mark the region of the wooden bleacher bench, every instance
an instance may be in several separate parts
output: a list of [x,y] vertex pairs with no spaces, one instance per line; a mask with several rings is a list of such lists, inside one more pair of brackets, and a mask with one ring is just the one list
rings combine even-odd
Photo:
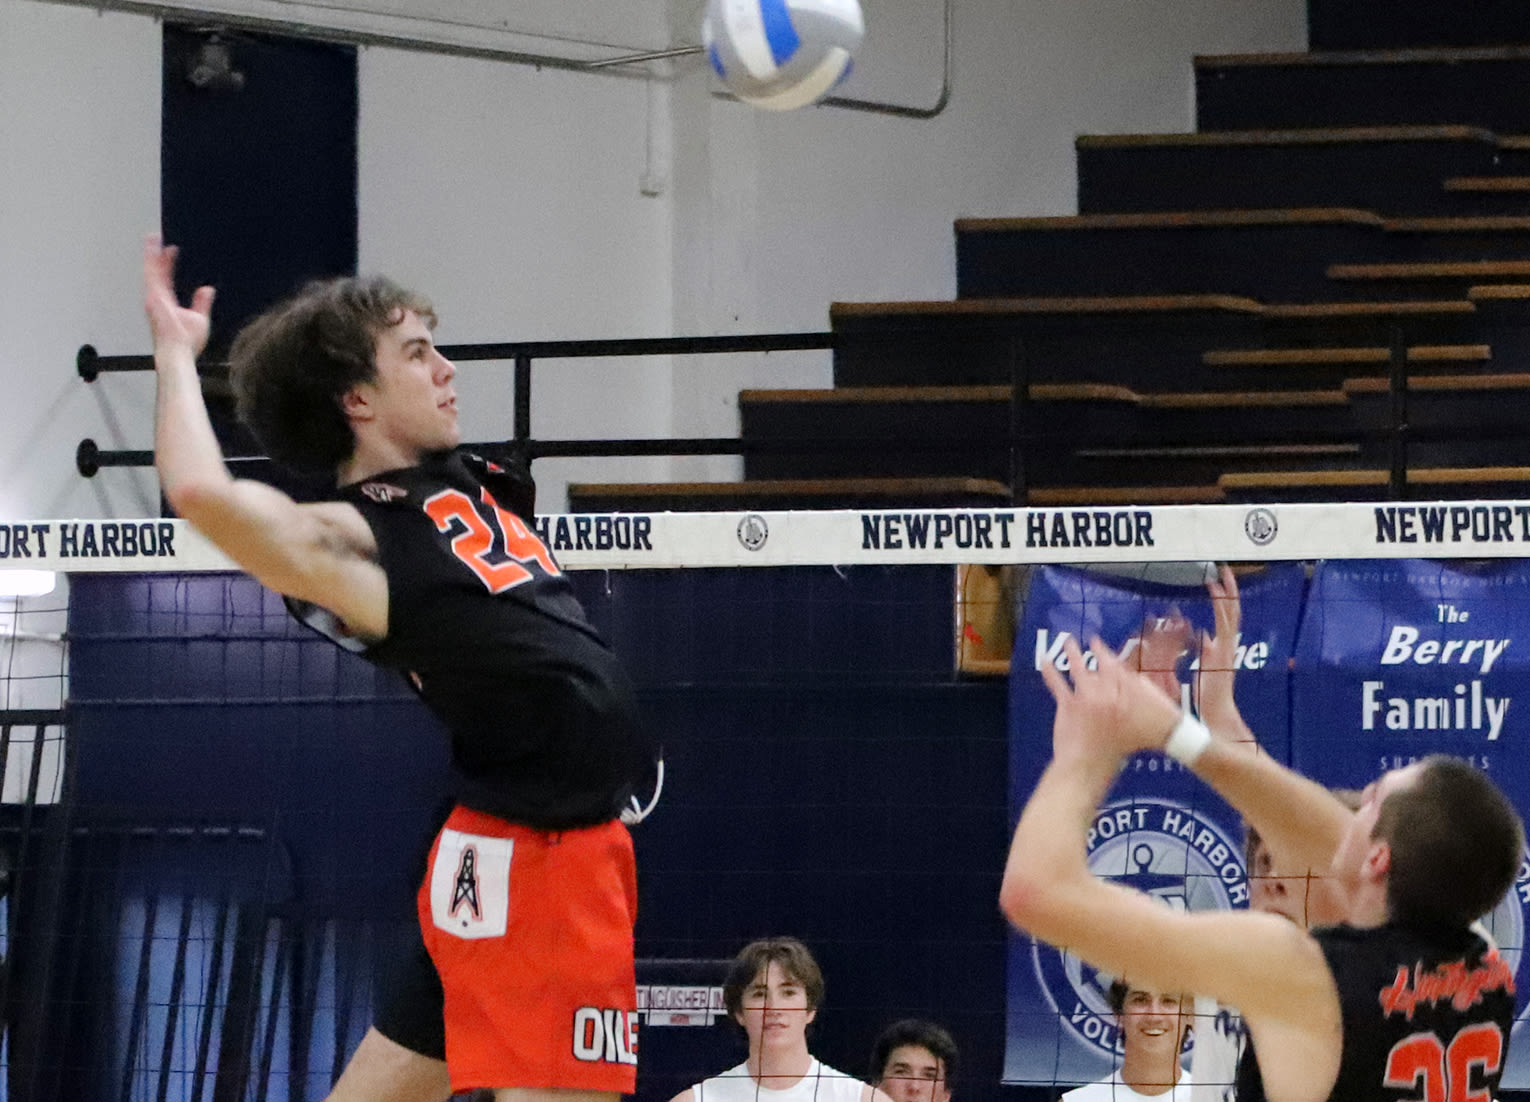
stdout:
[[1464,215],[1385,218],[1383,227],[1387,232],[1397,234],[1439,234],[1444,235],[1486,233],[1512,234],[1530,231],[1530,215],[1489,215]]
[[[1473,375],[1430,375],[1408,376],[1407,386],[1410,393],[1437,394],[1468,394],[1487,391],[1506,392],[1530,392],[1530,373],[1492,373]],[[1341,387],[1346,395],[1389,393],[1389,380],[1384,377],[1357,377],[1345,380]]]
[[1447,192],[1470,193],[1494,193],[1498,194],[1511,193],[1530,193],[1530,176],[1504,176],[1462,176],[1450,178],[1444,181],[1444,188]]
[[[1202,362],[1209,366],[1236,367],[1351,367],[1375,365],[1385,367],[1391,363],[1391,349],[1384,347],[1298,347],[1261,349],[1212,349],[1202,355]],[[1425,345],[1409,347],[1404,351],[1408,363],[1477,363],[1491,361],[1491,346],[1484,344],[1464,345]]]
[[1028,504],[1038,507],[1156,505],[1187,504],[1214,504],[1226,501],[1225,491],[1218,485],[1150,486],[1097,486],[1033,487],[1028,491]]
[[[1112,402],[1152,409],[1199,409],[1221,407],[1298,407],[1345,404],[1341,389],[1322,389],[1252,391],[1140,392],[1127,386],[1099,383],[1040,383],[1027,387],[1027,398],[1033,402]],[[739,393],[740,404],[798,404],[802,405],[895,403],[922,404],[968,403],[1010,403],[1013,388],[1005,385],[975,385],[971,386],[944,386],[846,387],[782,390],[745,389]]]
[[1473,312],[1471,303],[1453,299],[1267,304],[1246,296],[1220,294],[1122,295],[992,298],[872,302],[835,302],[830,305],[830,318],[833,323],[909,319],[1068,317],[1082,315],[1149,315],[1181,312],[1241,315],[1280,320],[1307,320],[1316,318],[1389,317],[1469,315]]
[[853,479],[753,480],[740,482],[638,483],[570,483],[568,490],[571,512],[641,512],[758,509],[892,508],[906,505],[927,508],[1007,505],[1013,500],[1010,487],[992,480],[969,478],[863,478]]
[[1307,458],[1320,459],[1360,455],[1358,444],[1226,444],[1198,446],[1166,446],[1150,445],[1114,448],[1083,448],[1078,451],[1080,457],[1141,460],[1166,459],[1203,459],[1226,463],[1253,460],[1264,462]]
[[1214,294],[1148,296],[1085,296],[959,299],[953,300],[884,302],[835,302],[830,307],[831,322],[966,318],[1035,318],[1089,315],[1149,315],[1181,312],[1225,314],[1281,321],[1307,321],[1318,319],[1380,318],[1387,319],[1428,316],[1460,316],[1474,313],[1472,302],[1453,299],[1266,304],[1245,296]]
[[1522,283],[1512,283],[1508,284],[1496,283],[1497,284],[1475,285],[1468,288],[1467,297],[1472,303],[1519,302],[1530,301],[1530,284]]
[[1401,263],[1334,264],[1328,267],[1327,274],[1330,279],[1342,281],[1437,281],[1468,282],[1511,281],[1530,277],[1530,260],[1470,260],[1466,261],[1432,261]]
[[884,318],[907,319],[932,318],[968,318],[1070,316],[1097,314],[1155,314],[1181,312],[1206,312],[1256,315],[1270,309],[1254,299],[1244,296],[1216,294],[1129,296],[1078,296],[958,299],[929,301],[835,302],[830,307],[831,322]]
[[[1299,470],[1227,473],[1217,483],[1229,499],[1248,502],[1280,501],[1383,500],[1388,497],[1389,471],[1372,468],[1326,470]],[[1406,471],[1407,486],[1417,488],[1421,493],[1442,498],[1461,497],[1522,497],[1530,484],[1530,467],[1415,467]]]

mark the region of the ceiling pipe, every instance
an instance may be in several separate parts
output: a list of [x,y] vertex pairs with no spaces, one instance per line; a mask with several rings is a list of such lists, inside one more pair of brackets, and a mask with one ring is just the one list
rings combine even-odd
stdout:
[[[403,35],[275,19],[187,5],[157,3],[152,0],[44,0],[52,3],[147,15],[174,22],[198,22],[229,29],[263,32],[356,46],[380,46],[569,71],[652,80],[651,63],[701,55],[702,46],[685,46],[592,59],[410,37]],[[944,0],[943,23],[943,65],[940,92],[930,108],[845,97],[827,97],[817,105],[915,119],[931,119],[944,112],[951,98],[954,66],[954,0]],[[713,92],[718,98],[735,99],[727,92]],[[616,49],[609,44],[589,44],[602,49]]]

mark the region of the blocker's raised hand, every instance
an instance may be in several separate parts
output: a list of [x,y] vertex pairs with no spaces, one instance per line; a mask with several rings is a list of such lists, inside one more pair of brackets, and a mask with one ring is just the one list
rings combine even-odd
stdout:
[[1142,749],[1160,750],[1181,716],[1179,705],[1147,676],[1130,668],[1096,636],[1089,645],[1096,664],[1090,669],[1076,640],[1070,637],[1063,643],[1068,667],[1067,677],[1051,663],[1042,663],[1041,675],[1058,706],[1053,731],[1055,758],[1108,755],[1119,758]]
[[144,278],[145,308],[156,350],[178,348],[188,349],[193,357],[199,355],[207,344],[210,332],[210,315],[215,293],[211,286],[201,286],[195,292],[189,307],[180,305],[174,286],[174,271],[178,250],[175,246],[164,246],[160,234],[148,234],[144,246]]

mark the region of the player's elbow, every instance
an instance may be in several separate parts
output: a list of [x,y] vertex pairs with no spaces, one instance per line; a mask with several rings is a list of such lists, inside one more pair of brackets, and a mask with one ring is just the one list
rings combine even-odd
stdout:
[[1007,869],[1000,888],[999,903],[1001,911],[1012,925],[1037,937],[1045,939],[1051,928],[1055,909],[1050,885],[1025,867],[1012,867]]
[[205,530],[215,519],[225,507],[227,496],[227,482],[199,479],[178,479],[162,478],[162,490],[167,501],[176,515],[199,529]]

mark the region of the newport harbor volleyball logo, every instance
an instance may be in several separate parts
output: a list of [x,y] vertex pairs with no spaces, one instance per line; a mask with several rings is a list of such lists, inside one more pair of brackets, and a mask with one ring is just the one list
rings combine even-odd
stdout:
[[1273,542],[1278,533],[1278,523],[1275,515],[1270,509],[1260,507],[1252,509],[1245,515],[1244,528],[1246,535],[1251,542],[1260,547],[1266,546]]
[[[1247,907],[1249,892],[1241,847],[1217,823],[1186,804],[1161,798],[1140,796],[1108,804],[1097,812],[1087,835],[1087,857],[1091,873],[1139,890],[1178,910],[1201,911]],[[1032,956],[1038,983],[1066,1029],[1084,1044],[1112,1057],[1121,1054],[1120,1029],[1107,999],[1113,976],[1095,969],[1071,953],[1033,941]]]
[[769,529],[765,518],[752,512],[741,519],[736,530],[738,540],[745,549],[751,552],[759,551],[766,543],[769,537]]

